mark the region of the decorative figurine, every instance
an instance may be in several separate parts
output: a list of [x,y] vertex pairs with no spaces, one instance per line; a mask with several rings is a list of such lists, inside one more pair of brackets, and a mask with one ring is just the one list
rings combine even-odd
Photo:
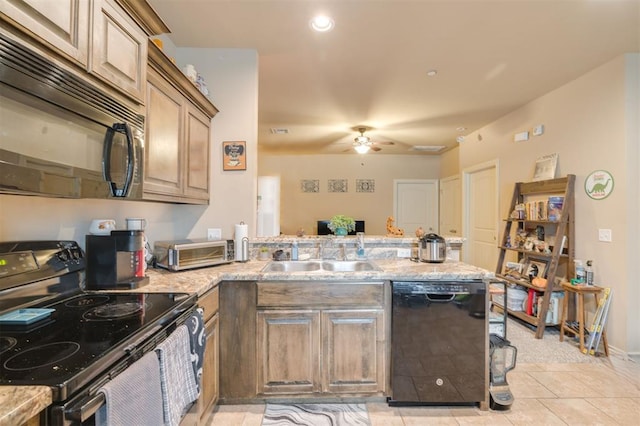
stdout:
[[391,215],[387,219],[386,223],[387,235],[389,237],[400,237],[404,236],[404,230],[394,226],[393,227],[394,219]]

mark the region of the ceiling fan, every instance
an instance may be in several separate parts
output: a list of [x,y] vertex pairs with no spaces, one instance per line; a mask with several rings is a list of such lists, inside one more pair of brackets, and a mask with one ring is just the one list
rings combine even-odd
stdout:
[[[369,137],[364,135],[364,132],[368,129],[364,127],[357,128],[360,133],[361,134],[354,139],[353,146],[356,151],[360,154],[364,154],[371,150],[376,152],[381,150],[382,148],[373,145],[377,144],[371,141]],[[393,144],[393,142],[387,142],[387,144]]]

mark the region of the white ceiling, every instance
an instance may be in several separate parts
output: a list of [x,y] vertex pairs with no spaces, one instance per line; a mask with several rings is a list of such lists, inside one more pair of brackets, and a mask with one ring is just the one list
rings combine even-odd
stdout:
[[[334,0],[324,1],[302,0],[148,0],[172,30],[170,37],[177,47],[224,48],[253,48],[259,53],[259,109],[258,142],[260,150],[285,153],[355,153],[350,147],[359,126],[372,128],[364,134],[377,143],[392,142],[396,145],[380,144],[382,150],[373,154],[421,154],[409,149],[414,146],[441,145],[450,148],[457,144],[456,137],[476,130],[520,106],[560,86],[623,53],[640,51],[640,0]],[[328,33],[313,33],[309,27],[309,19],[320,12],[335,19],[335,29]],[[287,128],[290,134],[276,135],[269,131],[273,128]],[[425,75],[431,68],[439,70],[435,78]]]

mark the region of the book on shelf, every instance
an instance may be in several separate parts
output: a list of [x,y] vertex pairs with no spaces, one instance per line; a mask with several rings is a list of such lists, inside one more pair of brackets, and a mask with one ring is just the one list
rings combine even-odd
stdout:
[[564,196],[553,196],[548,198],[548,220],[552,221],[556,221],[560,220],[561,215],[564,202]]

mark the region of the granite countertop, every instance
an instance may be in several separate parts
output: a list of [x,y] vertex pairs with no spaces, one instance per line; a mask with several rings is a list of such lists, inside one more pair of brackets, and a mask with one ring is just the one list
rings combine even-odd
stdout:
[[[212,267],[178,272],[172,272],[161,269],[150,269],[146,272],[150,279],[150,283],[140,289],[127,291],[144,292],[173,292],[196,293],[199,297],[218,284],[221,280],[258,281],[288,280],[303,281],[350,280],[437,280],[484,279],[494,277],[494,273],[465,263],[447,260],[443,263],[431,263],[415,262],[406,258],[402,259],[370,259],[380,270],[376,271],[348,272],[315,271],[311,272],[262,272],[268,261],[253,260],[243,263],[239,262]],[[22,424],[52,403],[51,389],[44,386],[0,386],[0,424]]]
[[375,271],[343,272],[324,271],[326,270],[298,272],[261,272],[270,261],[253,260],[243,263],[235,263],[208,268],[199,269],[177,272],[171,272],[160,269],[147,270],[151,282],[143,288],[145,292],[179,292],[196,293],[200,296],[223,280],[227,281],[315,281],[338,280],[445,280],[484,279],[494,277],[494,273],[465,263],[447,260],[443,263],[433,263],[415,262],[408,259],[374,259],[370,261],[381,270]]

